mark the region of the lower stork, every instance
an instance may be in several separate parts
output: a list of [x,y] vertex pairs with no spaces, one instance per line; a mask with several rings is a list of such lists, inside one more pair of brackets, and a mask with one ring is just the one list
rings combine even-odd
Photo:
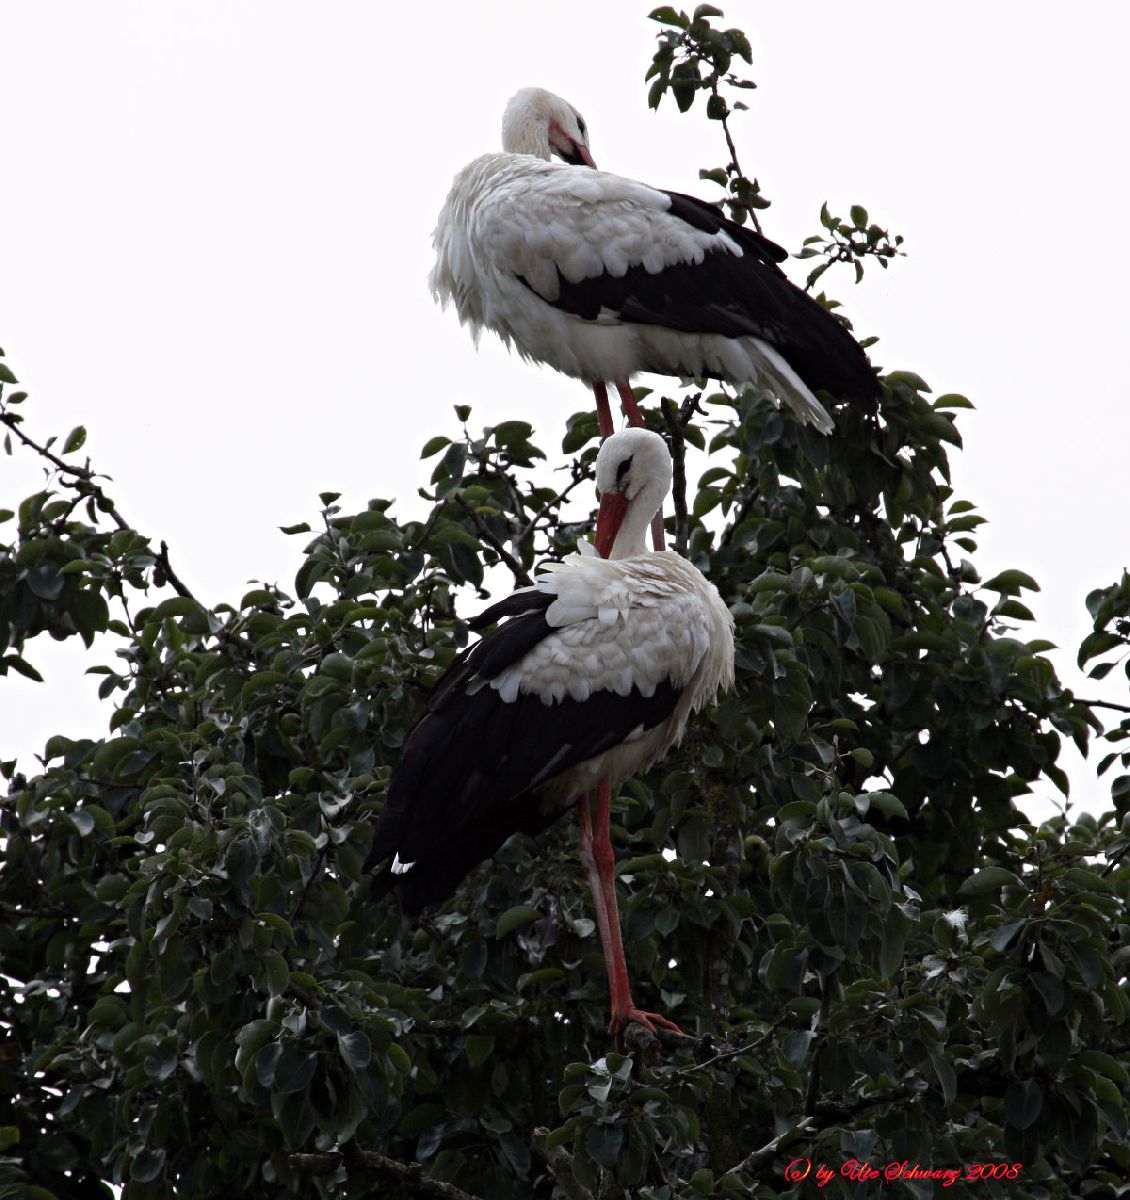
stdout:
[[570,103],[541,88],[525,88],[510,100],[503,118],[502,152],[479,156],[456,175],[433,236],[436,258],[430,277],[431,291],[445,307],[449,302],[476,339],[484,327],[525,357],[587,382],[595,391],[601,436],[613,432],[605,383],[616,386],[630,424],[643,424],[629,382],[639,372],[722,379],[740,386],[751,385],[825,433],[833,431],[832,419],[813,391],[823,390],[840,400],[875,403],[881,384],[863,349],[837,317],[786,278],[779,266],[787,252],[753,230],[727,219],[715,205],[595,169],[584,120]]
[[[412,915],[449,897],[469,871],[517,832],[537,834],[577,803],[582,858],[593,892],[611,992],[610,1029],[619,1041],[629,1022],[678,1029],[670,1020],[635,1007],[630,991],[615,893],[610,825],[611,787],[657,762],[681,736],[689,716],[734,682],[733,618],[717,591],[693,565],[673,551],[646,551],[644,533],[669,489],[673,464],[661,436],[633,427],[608,437],[596,457],[596,480],[600,498],[595,555],[574,554],[546,569],[536,582],[488,608],[472,624],[473,630],[499,624],[462,652],[433,690],[426,713],[406,739],[401,762],[393,774],[365,868],[386,864],[372,886],[375,896],[397,889],[405,911]],[[588,793],[596,791],[595,816],[590,818]]]

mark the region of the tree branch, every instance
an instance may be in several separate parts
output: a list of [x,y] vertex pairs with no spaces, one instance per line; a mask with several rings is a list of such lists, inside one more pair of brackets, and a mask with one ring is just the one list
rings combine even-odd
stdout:
[[572,1167],[572,1157],[563,1145],[549,1149],[546,1143],[550,1131],[545,1126],[538,1126],[533,1130],[532,1145],[535,1152],[545,1163],[555,1183],[567,1200],[594,1200],[593,1194],[576,1179]]
[[21,420],[19,415],[4,412],[0,414],[0,423],[12,431],[21,442],[50,463],[62,474],[72,476],[84,486],[79,489],[85,496],[94,497],[100,510],[106,512],[120,529],[127,530],[132,528],[121,516],[116,507],[100,486],[94,482],[96,475],[89,467],[83,468],[70,464],[49,450],[47,446],[37,443],[20,429]]
[[[93,499],[99,510],[107,514],[120,530],[134,530],[132,526],[123,518],[116,506],[100,485],[94,482],[98,475],[88,467],[79,467],[69,463],[24,433],[20,427],[21,419],[18,415],[0,411],[0,423],[9,429],[27,447],[52,464],[61,475],[71,477],[75,482],[64,481],[69,486],[75,487],[82,499]],[[161,540],[159,553],[155,557],[169,583],[179,595],[189,598],[195,598],[190,590],[177,575],[170,564],[167,543]]]
[[560,506],[572,490],[585,480],[591,478],[591,472],[576,470],[576,464],[574,461],[574,476],[572,482],[559,492],[538,511],[527,523],[519,534],[517,541],[524,541],[534,530],[538,522],[555,506]]
[[533,581],[522,565],[502,544],[485,523],[480,514],[465,501],[462,496],[457,496],[453,499],[471,519],[481,536],[510,570],[519,586],[531,586]]
[[168,582],[181,597],[194,598],[191,592],[178,576],[170,564],[168,546],[163,539],[160,543],[160,552],[157,559]]
[[288,1161],[292,1168],[307,1174],[324,1175],[336,1170],[343,1160],[350,1168],[362,1170],[382,1178],[396,1181],[404,1190],[404,1195],[424,1197],[430,1200],[481,1200],[481,1198],[454,1185],[428,1176],[423,1165],[418,1163],[404,1163],[374,1151],[364,1150],[350,1143],[342,1151],[321,1153],[295,1153],[288,1156]]
[[754,1040],[736,1048],[723,1051],[704,1061],[693,1066],[680,1069],[672,1077],[672,1083],[684,1079],[689,1079],[696,1073],[753,1051],[772,1040],[780,1024],[780,1020],[774,1022],[767,1031]]
[[686,498],[685,441],[683,427],[673,401],[665,396],[661,401],[660,410],[669,434],[673,470],[671,490],[674,504],[676,524],[675,551],[686,557],[689,535],[689,525]]
[[1115,702],[1100,700],[1085,699],[1076,697],[1074,702],[1091,707],[1102,707],[1126,713],[1130,713],[1130,705],[1126,705]]
[[813,1130],[816,1124],[815,1118],[810,1116],[803,1119],[794,1126],[778,1135],[759,1149],[753,1152],[740,1162],[725,1172],[721,1179],[743,1172],[752,1172],[772,1159],[781,1149],[809,1133]]

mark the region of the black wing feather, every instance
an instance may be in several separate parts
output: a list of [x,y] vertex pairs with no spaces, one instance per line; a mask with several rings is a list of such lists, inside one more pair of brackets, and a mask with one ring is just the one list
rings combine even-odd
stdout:
[[447,898],[469,871],[516,832],[539,833],[565,810],[539,802],[538,789],[565,771],[616,746],[638,727],[652,729],[668,717],[677,705],[679,690],[667,680],[648,698],[634,688],[627,696],[598,691],[583,702],[567,698],[548,705],[535,695],[521,693],[513,702],[504,702],[488,681],[516,662],[551,631],[543,613],[554,598],[551,593],[519,593],[484,612],[517,614],[461,654],[433,691],[428,710],[406,739],[400,764],[391,776],[387,798],[366,864],[366,870],[395,855],[415,865],[406,873],[393,875],[387,867],[373,883],[374,896],[398,887],[405,910],[412,914]]
[[639,264],[618,277],[605,272],[573,284],[559,274],[560,296],[549,304],[587,320],[596,320],[602,309],[617,313],[624,322],[662,326],[687,333],[713,333],[731,337],[756,336],[775,348],[811,389],[823,389],[842,399],[876,399],[882,389],[866,354],[845,326],[816,300],[790,281],[776,264],[788,256],[781,247],[730,220],[709,203],[668,191],[672,214],[696,228],[711,233],[725,231],[743,250],[741,257],[724,248],[707,253],[701,263],[674,264],[653,275]]

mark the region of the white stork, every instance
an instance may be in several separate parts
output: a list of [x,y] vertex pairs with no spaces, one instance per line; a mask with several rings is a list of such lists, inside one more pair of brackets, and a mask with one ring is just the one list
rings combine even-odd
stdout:
[[[409,915],[446,899],[474,866],[494,853],[513,832],[537,834],[579,801],[580,852],[593,892],[611,990],[611,1029],[618,1038],[631,1021],[677,1029],[668,1019],[636,1009],[630,993],[615,895],[609,815],[612,786],[658,761],[681,736],[689,715],[734,682],[733,618],[716,590],[692,564],[673,551],[646,551],[644,533],[670,487],[672,461],[661,436],[633,427],[608,437],[597,454],[596,473],[601,498],[596,540],[598,556],[575,554],[547,567],[536,583],[491,606],[471,624],[475,629],[501,622],[458,657],[431,694],[427,712],[410,733],[390,785],[365,868],[387,864],[372,886],[376,896],[396,888]],[[596,789],[596,820],[590,819],[587,794]]]
[[643,424],[628,383],[637,372],[717,377],[738,385],[750,384],[827,434],[834,426],[814,392],[821,388],[839,399],[875,401],[881,388],[867,355],[839,320],[786,278],[778,266],[787,252],[752,230],[726,219],[713,204],[594,169],[585,122],[571,105],[544,89],[526,88],[511,98],[503,118],[502,152],[479,156],[456,176],[433,235],[436,258],[429,285],[444,307],[450,302],[474,336],[489,328],[525,357],[586,381],[594,388],[602,437],[613,430],[605,383],[615,383],[630,423]]

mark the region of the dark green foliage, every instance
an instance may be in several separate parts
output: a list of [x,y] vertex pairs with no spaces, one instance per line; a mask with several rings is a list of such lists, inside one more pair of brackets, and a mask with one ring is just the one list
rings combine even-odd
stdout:
[[[538,841],[514,838],[442,908],[411,927],[390,903],[370,904],[360,868],[398,751],[433,682],[467,639],[465,619],[573,545],[585,526],[557,524],[565,497],[590,497],[596,421],[579,413],[545,469],[554,434],[514,420],[475,435],[452,428],[426,443],[432,510],[424,522],[398,522],[385,499],[347,515],[326,492],[317,534],[304,522],[285,531],[306,538],[293,595],[266,585],[210,610],[175,573],[168,552],[128,524],[87,466],[72,465],[81,430],[57,453],[25,431],[20,393],[0,395],[7,436],[55,467],[50,487],[0,516],[0,663],[33,674],[36,636],[116,639],[120,666],[100,669],[110,731],[97,741],[51,738],[31,778],[5,763],[0,886],[0,1196],[128,1196],[439,1196],[438,1180],[481,1198],[795,1196],[788,1163],[1024,1164],[1018,1176],[958,1184],[954,1196],[1115,1196],[1130,1172],[1128,946],[1127,721],[1111,732],[1115,812],[1031,827],[1013,803],[1032,789],[1068,788],[1057,758],[1063,736],[1085,747],[1099,720],[1058,682],[1020,596],[1036,584],[1019,570],[982,582],[970,558],[980,517],[949,488],[948,448],[961,445],[953,413],[969,404],[902,371],[888,376],[879,413],[836,410],[837,434],[826,439],[750,396],[709,390],[647,406],[683,468],[686,442],[709,451],[702,477],[676,489],[669,530],[718,587],[737,618],[738,685],[657,769],[623,787],[613,810],[625,939],[638,1002],[668,1013],[699,1040],[658,1057],[610,1052],[602,959],[569,820]],[[668,75],[708,45],[700,80],[749,50],[702,5],[692,17],[660,9],[663,24],[697,39],[660,43]],[[1080,660],[1121,661],[1130,638],[1130,583],[1090,597],[1096,624]],[[857,1185],[838,1175],[821,1194],[854,1195]]]

